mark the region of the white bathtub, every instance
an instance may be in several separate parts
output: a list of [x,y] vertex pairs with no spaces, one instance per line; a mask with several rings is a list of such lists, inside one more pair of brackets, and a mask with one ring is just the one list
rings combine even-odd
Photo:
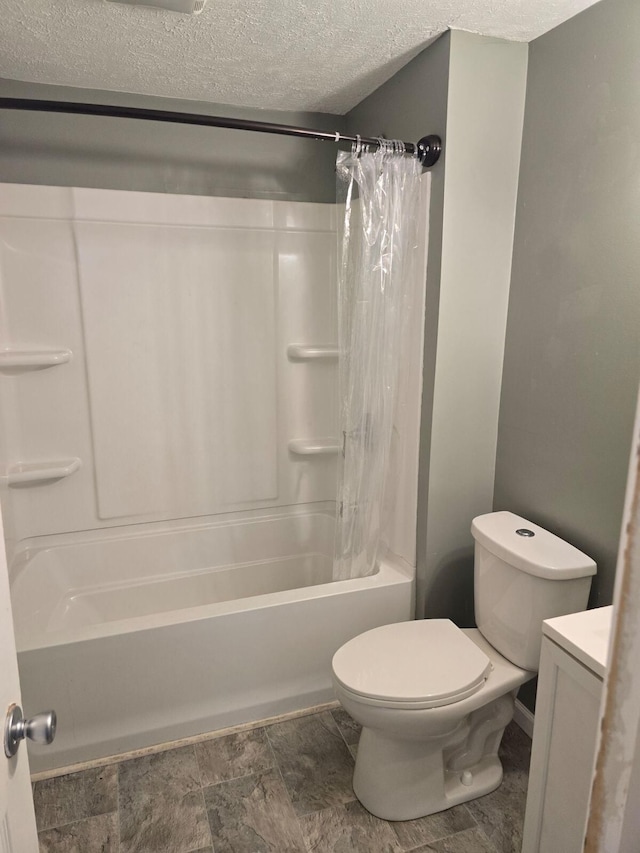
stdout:
[[331,583],[331,560],[334,520],[327,511],[305,510],[238,517],[207,524],[152,524],[98,532],[39,538],[27,542],[11,563],[12,593],[25,714],[51,707],[58,712],[58,734],[53,745],[29,750],[33,773],[140,748],[331,701],[330,663],[333,653],[345,641],[370,627],[413,618],[414,571],[401,561],[383,560],[373,577]]

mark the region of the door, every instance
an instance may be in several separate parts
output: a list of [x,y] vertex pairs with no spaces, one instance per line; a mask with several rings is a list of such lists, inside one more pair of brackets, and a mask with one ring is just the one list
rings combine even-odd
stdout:
[[640,652],[640,394],[636,411],[615,583],[613,620],[604,695],[600,710],[600,735],[599,750],[592,776],[591,799],[584,846],[585,853],[635,853],[639,850],[640,820],[640,670],[638,666]]
[[[4,748],[0,748],[0,853],[38,853],[38,844],[26,744],[22,744],[13,758],[6,758]],[[12,704],[21,704],[17,659],[10,599],[8,574],[1,515],[0,513],[0,712],[3,733],[6,712]]]

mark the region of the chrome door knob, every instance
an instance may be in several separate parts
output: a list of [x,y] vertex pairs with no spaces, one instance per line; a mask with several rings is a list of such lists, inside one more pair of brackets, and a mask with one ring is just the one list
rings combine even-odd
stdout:
[[36,743],[43,744],[51,744],[55,738],[57,723],[56,713],[52,710],[42,712],[28,719],[24,719],[21,707],[15,704],[10,706],[6,717],[4,737],[4,747],[6,756],[11,757],[16,754],[21,740],[28,738]]

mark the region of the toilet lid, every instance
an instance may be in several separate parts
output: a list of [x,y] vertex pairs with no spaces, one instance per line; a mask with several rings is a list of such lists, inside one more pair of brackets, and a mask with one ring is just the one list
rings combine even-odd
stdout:
[[448,619],[427,619],[386,625],[366,632],[349,641],[338,650],[333,659],[333,671],[336,678],[347,690],[369,698],[397,702],[419,703],[424,708],[447,705],[471,695],[482,686],[491,668],[491,661],[462,631]]

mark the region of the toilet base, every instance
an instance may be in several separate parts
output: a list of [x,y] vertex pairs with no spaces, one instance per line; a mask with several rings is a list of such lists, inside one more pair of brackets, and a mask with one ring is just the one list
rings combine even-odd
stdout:
[[503,774],[498,749],[505,727],[513,717],[514,696],[510,693],[471,714],[448,734],[428,739],[401,739],[367,727],[363,728],[358,748],[353,784],[355,794],[365,808],[376,817],[391,821],[404,821],[423,817],[490,793],[500,785]]

